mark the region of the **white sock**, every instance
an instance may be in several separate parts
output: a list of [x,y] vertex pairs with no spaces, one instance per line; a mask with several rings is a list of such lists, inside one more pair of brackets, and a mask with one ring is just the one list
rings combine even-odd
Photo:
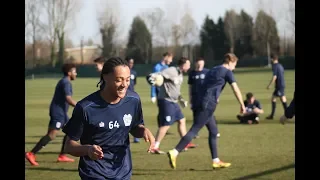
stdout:
[[176,156],[180,153],[175,149],[173,149],[173,155]]
[[220,161],[220,159],[218,158],[216,158],[214,159],[213,160],[214,163],[219,163]]
[[160,144],[160,142],[156,141],[155,144],[154,148],[156,149],[159,148]]

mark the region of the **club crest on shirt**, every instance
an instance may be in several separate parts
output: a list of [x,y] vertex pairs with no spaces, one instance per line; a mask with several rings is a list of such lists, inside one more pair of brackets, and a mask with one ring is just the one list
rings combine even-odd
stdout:
[[132,80],[135,79],[135,75],[131,74],[131,78]]
[[205,78],[205,74],[201,74],[200,77],[200,79],[204,79]]
[[99,127],[104,127],[104,122],[100,122],[99,125]]
[[131,114],[125,114],[123,117],[123,119],[125,126],[130,126],[131,124],[132,118]]

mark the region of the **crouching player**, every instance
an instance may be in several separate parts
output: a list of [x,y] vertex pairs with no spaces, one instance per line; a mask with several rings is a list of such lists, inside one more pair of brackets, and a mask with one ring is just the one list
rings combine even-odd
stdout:
[[244,104],[246,108],[246,113],[237,115],[237,117],[240,122],[240,123],[249,124],[259,124],[259,115],[264,113],[264,112],[261,106],[259,101],[255,99],[255,98],[251,92],[250,92],[246,94],[246,99],[244,102]]

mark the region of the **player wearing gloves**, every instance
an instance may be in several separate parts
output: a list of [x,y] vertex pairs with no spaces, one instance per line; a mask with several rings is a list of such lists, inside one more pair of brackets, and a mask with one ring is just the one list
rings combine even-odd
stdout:
[[[169,67],[170,63],[171,63],[173,58],[173,54],[168,52],[165,52],[163,55],[163,59],[159,62],[153,67],[152,73],[156,73],[161,71]],[[160,89],[159,87],[152,85],[151,88],[151,101],[152,103],[156,103],[159,110],[159,105],[157,99]],[[160,126],[159,114],[158,112],[157,119],[157,123],[159,129]]]
[[[178,123],[178,130],[181,137],[186,136],[186,121],[179,105],[180,104],[183,108],[187,107],[188,103],[182,97],[180,91],[181,85],[183,81],[183,73],[185,73],[189,70],[190,66],[190,60],[184,57],[182,57],[178,62],[178,67],[170,67],[160,72],[151,74],[147,76],[147,80],[150,85],[154,86],[158,86],[160,90],[157,98],[159,107],[159,114],[160,126],[157,132],[155,146],[150,152],[156,154],[163,154],[164,152],[159,150],[160,143],[161,141],[172,124],[177,121]],[[185,148],[193,148],[196,146],[190,142]]]

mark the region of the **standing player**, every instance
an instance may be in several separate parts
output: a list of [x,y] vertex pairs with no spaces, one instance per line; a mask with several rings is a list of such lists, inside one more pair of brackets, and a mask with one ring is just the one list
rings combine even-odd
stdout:
[[[156,73],[161,71],[167,68],[169,68],[168,67],[172,61],[173,55],[170,53],[167,52],[163,54],[163,59],[154,66],[152,73]],[[160,127],[159,110],[159,104],[157,100],[157,99],[159,92],[160,88],[155,86],[151,86],[151,99],[152,103],[157,103],[158,108],[158,112],[157,119],[158,128]]]
[[103,88],[91,94],[79,101],[74,110],[70,120],[63,129],[67,136],[65,147],[66,152],[74,156],[80,157],[78,168],[80,176],[82,180],[95,179],[100,180],[105,179],[130,180],[132,173],[132,162],[130,148],[129,133],[136,137],[142,138],[151,143],[149,150],[154,144],[154,138],[152,134],[148,129],[144,127],[144,123],[140,97],[137,93],[127,90],[130,82],[130,70],[126,61],[118,57],[114,57],[107,60],[104,65],[102,70],[100,83],[105,84]]
[[[200,92],[201,86],[205,78],[206,73],[210,70],[205,68],[204,67],[205,62],[203,58],[200,57],[196,59],[195,64],[195,69],[189,72],[188,80],[189,88],[189,95],[190,107],[193,112],[193,120],[195,119],[194,116],[195,114],[192,107],[192,104],[196,104],[195,103]],[[199,138],[199,135],[196,135],[195,138]],[[217,137],[220,137],[220,135],[218,132]]]
[[[134,86],[136,85],[137,81],[137,72],[133,69],[134,63],[134,59],[127,57],[126,60],[128,62],[130,70],[130,84],[128,88],[130,91],[134,91]],[[132,142],[136,143],[139,143],[139,138],[135,138],[134,136],[134,141]]]
[[[62,70],[64,77],[58,82],[56,86],[54,95],[50,105],[50,120],[48,130],[46,135],[42,137],[33,149],[25,154],[25,158],[33,165],[36,166],[40,165],[36,161],[35,154],[48,144],[51,140],[55,139],[56,136],[62,127],[66,124],[69,119],[67,114],[68,112],[69,105],[75,107],[76,101],[72,97],[73,92],[72,89],[71,81],[76,79],[77,74],[76,71],[76,66],[73,64],[63,64]],[[63,139],[63,144],[59,156],[57,160],[59,162],[74,162],[74,160],[66,156],[64,150],[64,144],[66,140],[66,135]]]
[[101,72],[104,64],[106,60],[104,57],[99,57],[95,59],[94,60],[95,65],[96,63],[96,68],[99,73]]
[[273,64],[272,66],[273,76],[268,86],[267,87],[268,90],[272,84],[275,83],[275,89],[272,96],[271,100],[272,104],[272,109],[271,113],[266,119],[272,120],[274,116],[276,107],[276,98],[279,97],[282,103],[284,110],[287,108],[287,102],[286,97],[284,92],[285,88],[284,72],[284,68],[283,67],[278,61],[278,56],[276,55],[271,55],[272,62]]
[[281,115],[280,121],[282,124],[286,124],[284,123],[289,119],[293,118],[294,115],[295,117],[295,92],[294,95],[293,99],[290,104],[288,108],[285,111],[285,113],[282,117]]
[[[183,106],[181,107],[186,107],[187,103],[182,97],[180,91],[183,80],[183,73],[185,73],[189,70],[190,66],[190,61],[186,58],[182,57],[178,62],[178,67],[170,67],[158,73],[154,73],[149,76],[148,81],[151,85],[157,75],[163,76],[164,80],[164,84],[160,88],[158,96],[159,114],[160,123],[160,127],[157,132],[156,136],[156,140],[155,144],[154,149],[151,150],[151,153],[158,154],[163,154],[164,152],[159,150],[160,143],[166,134],[166,133],[172,124],[177,121],[178,123],[178,130],[181,137],[183,137],[186,133],[186,121],[179,105],[178,102]],[[189,143],[183,148],[194,148],[196,145]]]
[[259,124],[259,115],[264,113],[264,112],[259,101],[255,99],[255,98],[251,92],[250,92],[246,94],[246,99],[244,102],[244,104],[246,108],[246,112],[245,114],[241,114],[237,115],[237,117],[240,122],[240,123],[249,124]]
[[245,113],[245,108],[240,90],[234,78],[233,71],[237,63],[238,59],[233,53],[229,53],[225,55],[225,59],[223,64],[218,66],[213,67],[207,74],[201,90],[202,94],[193,106],[195,110],[195,122],[191,128],[188,132],[180,141],[174,149],[168,152],[169,161],[172,168],[176,169],[176,159],[178,155],[184,148],[196,135],[205,124],[209,132],[209,145],[211,153],[212,159],[212,168],[221,168],[228,167],[232,164],[223,162],[218,158],[217,149],[217,141],[216,143],[217,135],[217,129],[213,114],[216,108],[218,102],[217,101],[221,93],[225,86],[226,82],[230,84],[239,103],[240,103],[242,112]]

